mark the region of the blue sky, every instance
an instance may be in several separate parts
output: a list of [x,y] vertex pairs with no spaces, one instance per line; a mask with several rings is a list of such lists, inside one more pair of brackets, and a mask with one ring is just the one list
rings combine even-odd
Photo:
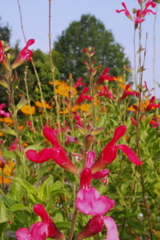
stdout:
[[[114,36],[116,42],[120,43],[125,49],[125,53],[129,58],[133,67],[133,23],[129,19],[125,17],[124,13],[116,13],[115,9],[122,9],[121,0],[52,0],[52,16],[51,20],[52,28],[52,41],[55,41],[62,31],[66,29],[73,20],[80,20],[82,14],[89,14],[93,15],[98,19],[103,22],[107,30],[111,30]],[[36,41],[32,49],[38,49],[38,48],[47,53],[49,49],[48,38],[48,0],[19,0],[20,2],[22,14],[24,31],[27,39],[34,38]],[[24,41],[21,28],[19,10],[17,0],[6,0],[1,2],[0,14],[2,23],[8,23],[12,31],[11,45],[14,46],[16,40],[20,40],[20,46],[24,47]],[[146,33],[148,33],[146,62],[145,66],[146,70],[144,73],[144,80],[148,82],[149,88],[153,87],[153,66],[154,48],[153,41],[154,19],[154,15],[147,15],[146,20],[143,24],[143,37],[142,44],[144,47]],[[155,80],[160,83],[160,17],[160,3],[158,7],[156,19],[155,38],[156,45],[155,76]],[[124,0],[131,13],[133,8],[138,8],[137,0]],[[156,87],[156,96],[160,99],[160,88]],[[138,33],[137,38],[138,40]]]

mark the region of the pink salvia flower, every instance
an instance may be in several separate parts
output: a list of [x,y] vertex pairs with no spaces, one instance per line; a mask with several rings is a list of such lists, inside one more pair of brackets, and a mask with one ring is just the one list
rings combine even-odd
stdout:
[[83,78],[79,77],[81,78],[77,78],[79,79],[75,82],[74,87],[77,88],[80,86],[86,86],[86,85],[83,81],[82,83]]
[[0,62],[7,71],[11,70],[10,69],[9,64],[6,58],[4,51],[3,43],[5,42],[1,41],[0,42]]
[[47,140],[50,141],[53,147],[54,148],[47,148],[43,149],[38,153],[34,150],[28,150],[26,153],[26,157],[31,161],[38,163],[42,163],[50,159],[52,159],[60,166],[66,170],[76,174],[78,173],[78,170],[74,164],[73,164],[65,151],[59,143],[57,139],[53,129],[51,127],[47,126],[46,125],[43,129],[43,133]]
[[87,91],[88,93],[89,88],[87,87],[85,87],[82,92],[79,96],[75,103],[75,104],[79,104],[86,100],[87,100],[91,101],[92,99],[92,97],[85,94]]
[[10,117],[10,113],[6,112],[7,111],[2,110],[6,105],[7,104],[3,103],[1,104],[0,105],[0,116],[9,117]]
[[107,234],[106,239],[103,240],[119,240],[118,236],[118,232],[117,227],[115,222],[111,217],[105,216],[104,218],[103,216],[104,223],[107,229]]
[[131,117],[132,124],[135,126],[137,125],[137,122],[135,118],[133,117]]
[[103,218],[100,216],[95,216],[91,219],[90,219],[86,226],[82,229],[82,231],[77,235],[75,240],[81,240],[87,238],[88,238],[97,234],[102,231],[104,223]]
[[125,134],[126,130],[126,126],[124,125],[120,126],[115,129],[114,135],[111,141],[105,146],[97,160],[92,166],[91,168],[92,174],[93,174],[99,170],[103,169],[105,167],[109,164],[114,161],[117,155],[118,148],[119,149],[121,149],[127,156],[131,162],[137,165],[141,165],[142,164],[141,160],[137,157],[133,150],[128,147],[129,146],[123,145],[116,145],[116,142]]
[[124,92],[121,98],[119,98],[119,100],[123,100],[124,99],[129,95],[137,95],[135,94],[138,92],[134,91],[130,90],[132,91],[128,90],[130,88],[130,84],[127,84],[125,88]]
[[75,205],[76,203],[76,208],[81,212],[88,215],[102,215],[109,211],[114,205],[115,204],[114,200],[107,198],[109,197],[104,196],[100,196],[99,192],[94,188],[90,186],[90,184],[92,176],[91,170],[88,168],[84,168],[82,171],[80,179],[80,189],[77,194]]
[[115,99],[113,95],[109,90],[107,87],[107,86],[104,85],[102,90],[101,91],[98,95],[99,96],[101,96],[105,95],[110,99],[114,100]]
[[34,212],[42,218],[42,220],[43,221],[34,223],[29,230],[26,228],[22,228],[18,230],[17,230],[16,234],[17,240],[45,240],[49,237],[55,239],[65,240],[65,236],[59,230],[51,219],[48,214],[45,210],[42,204],[36,204],[34,207]]
[[123,12],[123,10],[125,14],[129,19],[133,20],[133,19],[130,13],[127,8],[125,3],[123,2],[122,1],[122,6],[125,8],[121,10],[116,10],[117,13]]
[[33,52],[27,48],[30,46],[33,44],[34,44],[35,40],[33,39],[31,39],[27,41],[26,45],[19,53],[19,54],[16,59],[12,65],[12,69],[14,69],[21,65],[27,60],[32,61],[31,57],[32,57]]
[[110,68],[105,68],[101,75],[100,76],[97,82],[96,83],[96,84],[100,84],[104,82],[105,80],[112,81],[114,80],[113,76],[112,76],[108,73],[109,69]]

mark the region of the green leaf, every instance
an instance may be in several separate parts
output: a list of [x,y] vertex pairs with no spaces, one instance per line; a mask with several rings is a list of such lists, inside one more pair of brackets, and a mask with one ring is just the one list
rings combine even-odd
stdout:
[[4,127],[5,128],[1,129],[1,133],[2,131],[3,133],[12,135],[16,136],[16,134],[14,130],[13,130],[4,123],[3,125]]
[[49,193],[48,189],[50,185],[51,186],[53,183],[53,177],[50,175],[48,179],[43,183],[39,191],[38,192],[38,196],[42,201],[46,201],[44,200],[48,197]]
[[15,177],[10,178],[14,181],[18,182],[26,191],[27,192],[27,196],[31,199],[33,203],[36,203],[38,201],[37,196],[37,192],[33,186],[32,188],[32,185],[28,183],[28,182],[21,178]]
[[24,209],[25,205],[21,203],[17,203],[19,204],[16,204],[12,206],[11,205],[10,211],[14,211],[12,212]]
[[4,80],[0,80],[0,85],[6,88],[7,90],[9,88],[8,83]]
[[16,154],[12,151],[4,151],[3,154],[5,157],[14,158],[16,158]]
[[7,210],[3,202],[3,201],[0,200],[0,223],[3,223],[8,221],[7,214]]
[[18,110],[22,108],[22,107],[28,103],[28,100],[26,100],[24,94],[21,99],[17,105],[16,107]]
[[62,230],[69,229],[70,229],[71,225],[71,222],[66,221],[64,222],[56,222],[56,226],[60,229]]
[[17,182],[14,182],[11,187],[10,191],[9,192],[9,196],[16,201],[19,202],[22,200],[23,196],[23,189],[21,185]]

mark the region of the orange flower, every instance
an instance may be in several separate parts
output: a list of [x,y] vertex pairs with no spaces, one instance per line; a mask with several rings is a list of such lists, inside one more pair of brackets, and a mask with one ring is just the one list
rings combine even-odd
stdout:
[[68,86],[68,85],[64,83],[63,85],[59,85],[57,89],[56,88],[55,92],[63,96],[67,97],[71,97],[77,94],[77,92],[76,88]]
[[37,101],[35,102],[36,106],[37,106],[41,108],[45,108],[44,107],[48,109],[49,109],[53,108],[47,103],[46,102],[45,100],[44,103],[40,102],[41,101]]
[[77,105],[76,105],[70,109],[67,107],[64,111],[60,111],[60,114],[66,114],[72,112],[76,112],[80,107]]
[[80,106],[79,105],[79,109],[85,112],[89,112],[90,108],[90,104],[84,104]]
[[0,121],[3,122],[4,122],[9,126],[13,124],[13,120],[9,117],[3,117],[5,118],[0,118]]
[[[8,161],[5,165],[3,169],[3,174],[9,177],[10,176],[12,175],[14,168],[16,164],[14,162],[10,161]],[[3,177],[3,179],[2,179],[2,175],[0,175],[0,185],[3,181],[3,183],[11,183],[12,181],[6,177]],[[0,166],[0,171],[2,171],[2,169]]]
[[36,110],[34,106],[24,105],[20,110],[25,114],[35,114],[35,112]]
[[[62,84],[66,84],[64,81],[60,82],[59,80],[55,80],[54,84],[55,82],[55,86],[62,85]],[[49,84],[53,85],[53,82],[50,81]]]
[[24,127],[24,125],[22,125],[17,127],[19,128],[17,129],[22,130]]
[[4,135],[4,133],[2,132],[0,132],[0,137]]
[[118,78],[114,77],[114,81],[116,81],[120,83],[124,83],[125,82],[122,77],[123,76],[120,76],[116,77]]

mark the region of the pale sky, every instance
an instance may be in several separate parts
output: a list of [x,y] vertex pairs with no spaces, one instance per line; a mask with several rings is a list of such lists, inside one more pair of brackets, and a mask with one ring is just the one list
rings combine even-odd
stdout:
[[[120,43],[125,49],[126,56],[129,57],[133,67],[134,56],[133,51],[133,22],[126,17],[123,12],[118,14],[114,11],[122,9],[121,0],[52,0],[52,16],[51,20],[52,28],[52,42],[56,40],[57,36],[61,34],[69,25],[73,20],[80,20],[82,14],[89,14],[93,15],[98,19],[103,22],[107,30],[111,30],[114,36],[116,42]],[[49,20],[48,7],[48,0],[19,0],[21,7],[24,31],[27,39],[34,38],[36,41],[32,48],[36,50],[38,48],[47,53],[49,51],[48,36],[48,24]],[[17,0],[0,0],[0,10],[1,22],[5,24],[8,23],[12,30],[11,44],[13,47],[17,40],[20,40],[20,46],[23,47],[25,43],[23,37],[21,27],[18,4]],[[146,70],[144,73],[144,81],[147,81],[149,88],[153,88],[153,76],[154,38],[153,32],[154,28],[154,20],[155,18],[153,14],[149,14],[142,26],[143,30],[143,39],[142,44],[144,47],[146,33],[148,33],[146,62],[145,66]],[[155,74],[155,80],[160,83],[160,17],[160,5],[159,3],[156,17],[155,40],[156,45]],[[126,4],[131,14],[133,8],[140,8],[136,0],[123,0]],[[160,88],[156,86],[156,94],[157,98],[160,98]],[[137,32],[137,42],[138,40],[138,30]],[[156,9],[152,10],[156,12]]]

